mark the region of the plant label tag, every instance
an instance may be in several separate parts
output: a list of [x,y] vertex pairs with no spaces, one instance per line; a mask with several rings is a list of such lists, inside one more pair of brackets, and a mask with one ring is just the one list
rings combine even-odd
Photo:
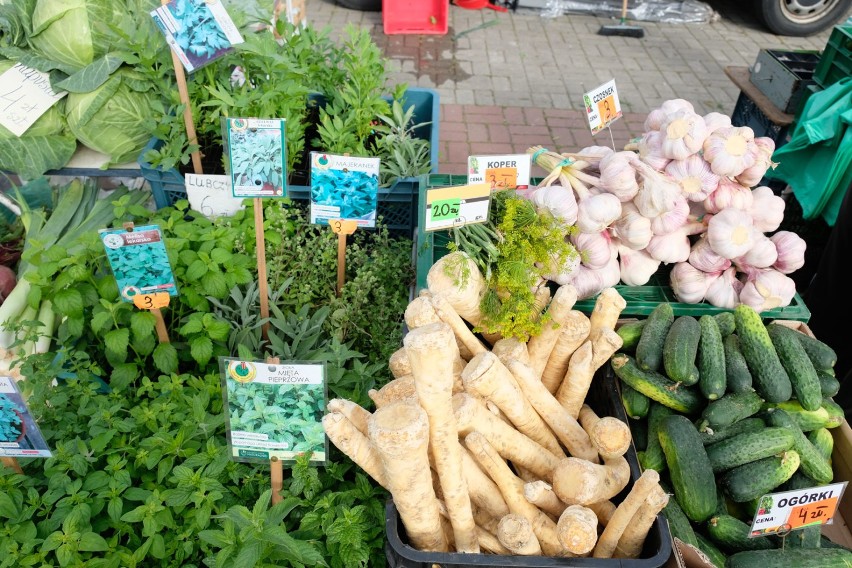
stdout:
[[762,496],[758,502],[758,508],[751,526],[749,537],[758,537],[776,534],[784,535],[791,531],[813,525],[830,524],[848,482],[843,482],[800,490],[774,493]]
[[328,442],[322,424],[327,399],[326,368],[323,362],[295,361],[272,362],[252,361],[223,357],[219,359],[227,427],[226,431],[230,457],[233,461],[268,463],[273,456],[283,461],[291,461],[303,454],[308,454],[312,463],[325,463],[328,452]]
[[285,119],[228,118],[223,120],[224,128],[225,152],[229,167],[232,190],[232,196],[236,198],[252,198],[271,197],[282,198],[286,196],[287,158],[285,138]]
[[425,231],[431,231],[454,228],[470,224],[485,223],[488,219],[491,195],[491,184],[486,182],[461,186],[431,189],[426,192],[425,217],[421,221]]
[[48,74],[25,66],[16,62],[12,67],[0,76],[0,124],[10,131],[16,136],[20,137],[45,113],[59,100],[68,93],[64,91],[57,93],[51,88]]
[[137,294],[133,296],[133,302],[136,307],[140,309],[150,310],[163,308],[168,306],[170,301],[170,295],[164,291],[159,293],[147,294]]
[[172,0],[149,13],[189,74],[232,51],[234,46],[244,41],[237,28],[220,0]]
[[21,457],[40,457],[47,458],[52,457],[52,453],[48,447],[18,388],[14,379],[8,376],[0,376],[0,457],[16,458]]
[[190,206],[194,210],[204,214],[207,218],[212,219],[221,216],[232,216],[238,211],[244,209],[243,199],[233,197],[230,177],[225,175],[202,175],[187,173],[185,179],[185,185]]
[[333,233],[340,235],[349,235],[354,233],[357,228],[357,222],[353,220],[348,220],[334,219],[328,221]]
[[588,120],[592,135],[596,134],[601,130],[607,127],[613,122],[622,116],[622,112],[614,79],[584,94],[583,98]]
[[490,184],[492,189],[528,189],[530,182],[531,158],[530,154],[519,154],[517,155],[483,156],[469,156],[468,161],[468,184],[474,184],[486,182]]
[[135,227],[133,230],[117,229],[100,230],[100,237],[105,248],[107,258],[112,269],[123,301],[133,303],[136,295],[163,293],[177,297],[178,292],[161,231],[157,225]]
[[380,159],[372,157],[355,157],[312,152],[310,177],[311,181],[310,214],[310,222],[316,224],[327,224],[333,219],[355,221],[358,227],[373,228],[376,224],[378,197]]

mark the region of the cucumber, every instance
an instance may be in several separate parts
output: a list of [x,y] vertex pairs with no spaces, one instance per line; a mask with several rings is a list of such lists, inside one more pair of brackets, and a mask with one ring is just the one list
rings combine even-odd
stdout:
[[701,328],[698,321],[690,316],[684,316],[676,319],[670,328],[666,337],[663,349],[663,362],[666,375],[673,381],[680,382],[688,386],[696,384],[700,377],[694,372],[696,359],[701,333]]
[[821,547],[821,525],[813,525],[792,532],[785,537],[785,545],[794,548],[815,549]]
[[636,348],[636,359],[640,369],[655,371],[660,369],[663,359],[663,350],[665,339],[674,320],[673,309],[670,303],[660,303],[649,315]]
[[707,524],[708,535],[716,544],[729,553],[734,553],[749,550],[765,550],[775,548],[774,544],[766,538],[749,538],[750,526],[730,515],[719,515],[711,518]]
[[834,446],[834,440],[832,435],[828,429],[821,428],[808,433],[808,439],[825,459],[831,464],[831,460]]
[[822,396],[826,398],[835,396],[840,391],[840,382],[833,376],[823,371],[818,371],[818,375]]
[[808,477],[821,484],[831,482],[833,475],[831,464],[808,439],[790,415],[783,410],[777,408],[767,412],[767,421],[768,425],[784,428],[791,432],[794,439],[793,448],[800,457],[800,469]]
[[738,421],[731,425],[726,427],[714,429],[709,427],[700,431],[702,442],[707,446],[738,435],[749,432],[762,431],[766,426],[762,419],[757,417],[750,417]]
[[626,412],[629,418],[638,419],[644,418],[647,414],[650,404],[650,400],[645,396],[626,384],[621,384],[621,399]]
[[792,385],[789,378],[776,353],[768,333],[758,313],[752,307],[742,304],[735,308],[734,312],[737,332],[741,351],[744,356],[753,379],[755,389],[767,402],[781,402],[789,400],[792,395]]
[[754,568],[758,567],[769,568],[847,568],[852,567],[852,552],[840,548],[796,549],[785,548],[781,549],[753,551],[744,551],[728,557],[725,568]]
[[699,533],[695,533],[699,544],[698,548],[710,561],[713,566],[717,568],[724,568],[726,560],[726,555],[709,540]]
[[703,398],[693,390],[670,380],[666,377],[653,371],[646,371],[639,368],[635,360],[628,355],[621,353],[616,353],[611,359],[612,368],[618,377],[625,383],[651,399],[682,413],[691,414],[697,413],[704,405]]
[[755,432],[745,433],[711,445],[706,448],[714,472],[725,471],[747,463],[775,455],[790,449],[794,444],[794,433],[784,427],[774,427]]
[[722,312],[715,315],[714,317],[719,328],[720,332],[723,337],[726,337],[734,333],[736,329],[735,319],[732,312]]
[[659,472],[665,471],[666,467],[666,460],[659,439],[659,432],[663,419],[675,413],[668,407],[652,401],[648,416],[648,437],[646,449],[640,461],[643,469],[653,469]]
[[713,316],[705,315],[699,319],[700,329],[700,337],[698,353],[699,387],[703,395],[710,400],[715,400],[724,395],[726,388],[725,354],[721,335],[716,320]]
[[695,426],[686,417],[679,415],[664,417],[658,434],[668,468],[676,499],[688,518],[695,522],[701,522],[712,516],[717,506],[717,498],[714,474],[708,457]]
[[630,428],[634,445],[637,451],[643,451],[647,448],[648,432],[648,420],[638,420],[628,419],[628,423]]
[[[691,524],[675,498],[670,498],[667,505],[662,511],[668,522],[669,528],[672,535],[685,543],[698,548],[698,540]],[[663,487],[667,493],[671,493],[670,489]]]
[[836,352],[829,346],[823,342],[817,339],[801,333],[797,333],[796,337],[802,345],[815,368],[819,370],[827,371],[833,368],[837,360]]
[[793,450],[789,450],[780,456],[773,456],[745,464],[729,471],[722,477],[722,485],[727,494],[735,501],[742,502],[751,500],[770,492],[788,480],[799,466],[800,460],[798,454]]
[[796,398],[806,410],[816,410],[822,405],[822,397],[820,383],[817,372],[802,345],[794,336],[798,332],[778,324],[772,324],[766,327],[780,361],[788,375]]
[[763,409],[779,408],[788,413],[804,432],[809,432],[821,428],[827,428],[829,429],[837,427],[843,422],[845,416],[842,409],[832,399],[824,398],[822,407],[815,411],[808,411],[802,408],[799,402],[795,400],[772,404],[768,403],[763,405]]
[[817,482],[805,475],[800,469],[794,473],[794,474],[783,486],[783,491],[791,491],[811,488],[824,485]]
[[725,494],[717,484],[717,504],[716,509],[713,516],[724,515],[728,514],[728,504]]
[[739,347],[739,341],[736,335],[730,335],[724,338],[723,343],[725,354],[725,367],[727,388],[729,392],[745,392],[753,390],[751,373],[749,371],[745,359],[742,354]]
[[702,417],[708,426],[714,429],[729,426],[734,423],[755,414],[761,409],[763,402],[759,395],[753,391],[742,393],[730,393],[715,401],[709,403],[702,413]]
[[835,377],[836,377],[835,369],[832,367],[833,368],[825,369],[818,369],[818,372],[824,373],[830,376]]
[[615,331],[622,339],[623,343],[621,347],[621,351],[634,351],[638,343],[647,320],[643,319],[623,324]]

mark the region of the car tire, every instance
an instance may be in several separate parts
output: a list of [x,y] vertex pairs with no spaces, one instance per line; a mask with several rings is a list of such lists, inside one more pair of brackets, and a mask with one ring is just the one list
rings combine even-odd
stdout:
[[852,0],[758,0],[758,10],[765,25],[774,33],[784,36],[809,36],[820,32],[832,26],[848,13],[852,4]]
[[382,0],[337,0],[338,4],[346,8],[363,11],[381,11],[382,7]]

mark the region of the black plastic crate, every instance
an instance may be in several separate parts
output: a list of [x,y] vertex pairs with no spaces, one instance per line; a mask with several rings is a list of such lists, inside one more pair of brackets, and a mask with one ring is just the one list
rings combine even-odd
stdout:
[[[437,565],[441,568],[459,568],[471,566],[518,567],[542,568],[547,567],[604,568],[657,568],[663,566],[669,559],[672,553],[671,538],[667,523],[662,514],[658,516],[648,535],[640,559],[628,559],[562,558],[541,556],[514,556],[487,554],[440,553],[419,551],[408,545],[404,528],[392,500],[388,500],[386,507],[386,526],[387,542],[385,548],[389,568],[432,568]],[[597,371],[585,402],[601,416],[609,415],[628,423],[627,416],[622,405],[615,377],[608,364]],[[612,500],[617,504],[624,499],[641,473],[635,449],[632,445],[625,456],[631,468],[631,484]]]
[[798,106],[807,86],[813,83],[814,72],[820,59],[820,51],[794,51],[760,50],[757,59],[751,68],[750,81],[777,107],[786,113],[793,113]]

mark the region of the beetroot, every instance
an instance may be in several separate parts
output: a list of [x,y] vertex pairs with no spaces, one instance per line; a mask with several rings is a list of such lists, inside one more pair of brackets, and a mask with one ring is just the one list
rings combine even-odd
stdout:
[[7,296],[12,292],[16,285],[16,275],[14,271],[5,265],[0,265],[0,302],[4,301]]

